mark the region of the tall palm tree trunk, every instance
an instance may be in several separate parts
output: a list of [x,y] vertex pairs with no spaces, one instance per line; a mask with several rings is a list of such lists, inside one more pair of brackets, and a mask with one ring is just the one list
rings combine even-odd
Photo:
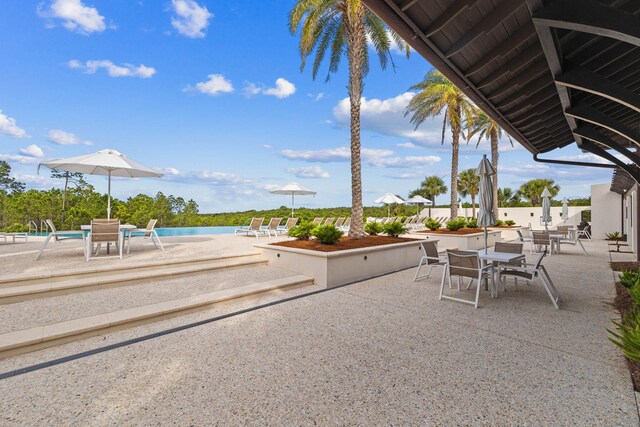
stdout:
[[450,217],[453,219],[458,217],[458,192],[457,187],[459,155],[459,140],[461,132],[459,126],[452,126],[452,149],[451,172],[451,200]]
[[[357,1],[357,10],[348,9],[346,14],[348,21],[346,32],[348,41],[347,46],[347,54],[349,62],[349,82],[351,147],[352,204],[351,209],[351,223],[348,236],[352,238],[360,238],[364,236],[361,170],[360,114],[363,85],[363,66],[365,58],[366,48],[364,22],[365,10],[361,3]],[[349,6],[355,2],[346,2]]]
[[498,219],[499,214],[498,209],[498,163],[499,159],[498,142],[498,135],[496,129],[492,129],[490,134],[491,144],[491,159],[492,165],[496,173],[493,176],[493,199],[494,201],[493,210],[495,218]]

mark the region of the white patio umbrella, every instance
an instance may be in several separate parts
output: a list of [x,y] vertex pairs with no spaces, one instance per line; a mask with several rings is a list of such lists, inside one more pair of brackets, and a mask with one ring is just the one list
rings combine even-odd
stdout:
[[568,219],[568,201],[565,196],[562,202],[562,218],[566,225],[566,223]]
[[419,195],[415,195],[406,201],[407,204],[416,204],[417,208],[417,216],[419,213],[419,206],[421,203],[429,206],[433,203],[431,201]]
[[392,193],[386,193],[386,194],[379,198],[375,200],[375,203],[382,204],[386,204],[388,208],[388,218],[390,215],[390,204],[403,204],[406,202]]
[[487,227],[496,224],[496,219],[493,210],[493,206],[494,202],[493,197],[493,182],[492,177],[496,172],[495,170],[485,155],[484,155],[475,173],[480,177],[479,193],[478,195],[479,201],[477,225],[484,227],[484,239],[485,253],[487,253],[488,239],[488,234]]
[[79,156],[48,161],[39,164],[38,169],[43,166],[53,170],[74,172],[93,175],[99,175],[108,176],[108,197],[107,218],[110,219],[111,209],[111,177],[119,177],[140,178],[145,177],[160,178],[164,174],[130,159],[123,154],[113,149],[104,149],[95,153]]
[[318,194],[314,191],[306,188],[295,182],[291,182],[282,187],[270,192],[274,194],[291,195],[292,203],[291,214],[292,219],[294,215],[295,195],[313,195]]
[[545,229],[548,230],[548,223],[552,222],[551,213],[551,200],[550,202],[551,195],[550,191],[546,187],[541,195],[542,197],[542,221],[545,225]]

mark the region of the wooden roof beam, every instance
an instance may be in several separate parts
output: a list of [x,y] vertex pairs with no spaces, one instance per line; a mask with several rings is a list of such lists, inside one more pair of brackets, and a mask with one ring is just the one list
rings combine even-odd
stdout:
[[565,114],[585,122],[591,123],[611,131],[631,141],[640,147],[640,133],[619,122],[610,116],[584,103],[581,103],[564,112]]

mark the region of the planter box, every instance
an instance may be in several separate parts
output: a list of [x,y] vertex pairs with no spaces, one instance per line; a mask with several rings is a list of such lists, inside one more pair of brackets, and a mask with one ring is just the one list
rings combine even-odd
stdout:
[[521,230],[526,228],[524,227],[504,228],[500,228],[488,227],[489,232],[490,231],[500,231],[502,232],[501,237],[503,241],[511,241],[518,240],[519,238],[516,230]]
[[385,274],[417,266],[422,255],[420,244],[424,239],[415,239],[415,242],[407,242],[331,252],[323,252],[264,244],[253,245],[261,250],[263,256],[268,260],[269,265],[295,272],[313,278],[316,284],[329,288],[345,284],[359,281]]
[[[427,240],[434,240],[438,241],[438,250],[451,249],[467,250],[470,249],[484,249],[484,232],[475,233],[463,235],[454,234],[428,233],[420,233],[425,235]],[[501,231],[492,230],[488,230],[488,247],[492,247],[497,242],[501,242]]]

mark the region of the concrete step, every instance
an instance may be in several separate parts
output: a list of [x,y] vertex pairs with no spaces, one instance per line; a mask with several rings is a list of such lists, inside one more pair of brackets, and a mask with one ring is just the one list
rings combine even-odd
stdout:
[[94,272],[82,271],[76,274],[68,273],[50,278],[46,275],[32,275],[26,279],[21,277],[16,280],[4,282],[5,286],[0,288],[0,304],[12,303],[31,299],[91,290],[103,287],[123,286],[155,279],[164,279],[184,275],[199,274],[221,269],[266,264],[266,260],[259,255],[253,254],[228,257],[208,258],[189,261],[139,264],[138,266],[124,266],[114,269],[104,269]]
[[313,279],[306,276],[297,275],[289,277],[251,284],[247,285],[164,302],[85,317],[3,334],[0,335],[0,359],[65,343],[104,333],[113,329],[120,329],[159,320],[168,317],[207,308],[212,305],[236,299],[295,286],[305,286],[313,284]]

